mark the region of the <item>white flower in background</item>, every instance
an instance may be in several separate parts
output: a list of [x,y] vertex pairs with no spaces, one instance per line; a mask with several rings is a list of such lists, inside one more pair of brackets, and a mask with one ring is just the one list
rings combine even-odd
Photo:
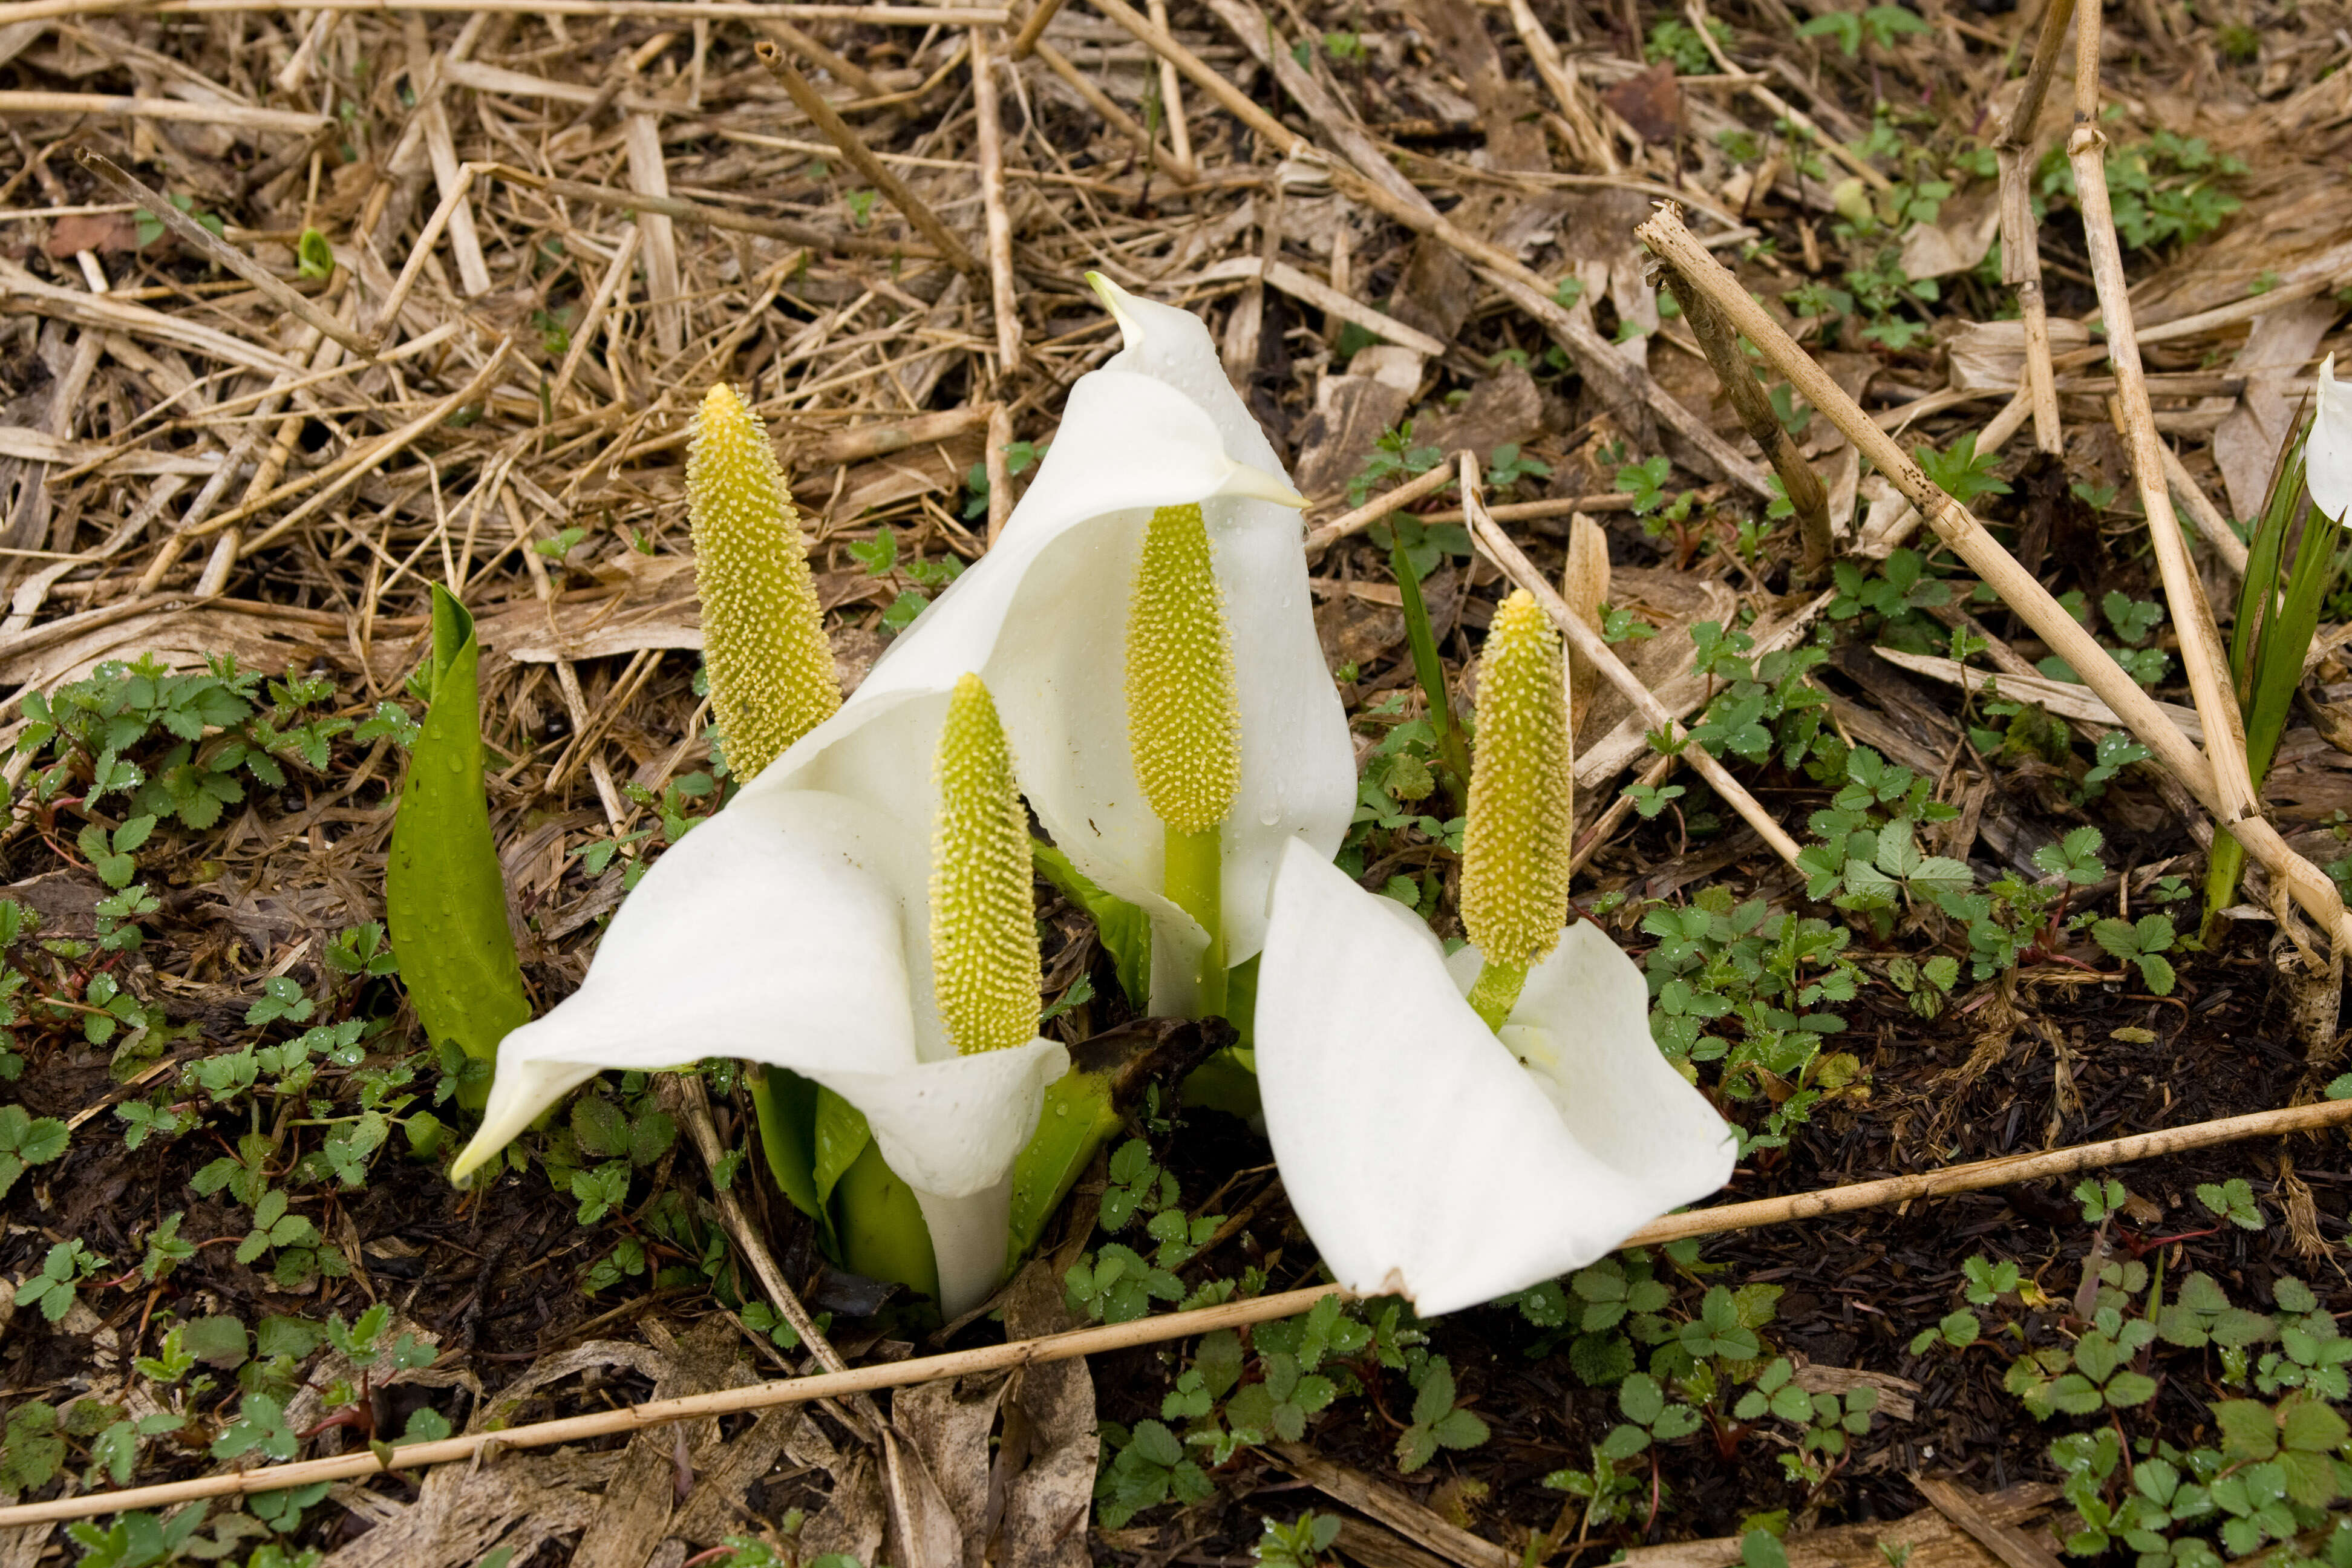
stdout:
[[2352,386],[2336,379],[2333,353],[2321,364],[2315,388],[2315,414],[2306,449],[2306,487],[2315,505],[2323,514],[2340,524],[2352,527]]

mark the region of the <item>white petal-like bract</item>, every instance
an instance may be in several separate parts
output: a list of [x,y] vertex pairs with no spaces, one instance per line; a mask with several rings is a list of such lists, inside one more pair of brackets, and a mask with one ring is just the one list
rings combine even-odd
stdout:
[[2306,487],[2313,501],[2322,513],[2340,524],[2352,527],[2352,384],[2338,381],[2334,373],[2333,353],[2322,363],[2315,388],[2315,413],[2306,451]]
[[[1354,812],[1354,763],[1344,716],[1314,631],[1297,503],[1265,438],[1224,380],[1204,326],[1189,313],[1120,296],[1125,322],[1146,338],[1074,385],[1050,450],[996,543],[902,634],[837,715],[804,737],[746,792],[817,788],[857,797],[904,821],[929,821],[929,772],[906,761],[932,734],[957,677],[978,672],[997,701],[1024,794],[1053,838],[1097,885],[1150,912],[1160,942],[1154,976],[1172,980],[1191,966],[1174,959],[1202,940],[1192,921],[1162,897],[1162,831],[1133,773],[1122,677],[1129,599],[1146,522],[1156,508],[1199,502],[1208,529],[1237,676],[1242,772],[1238,794],[1223,829],[1223,899],[1228,963],[1241,963],[1262,946],[1268,893],[1284,843],[1300,837],[1328,858]],[[1175,1010],[1175,997],[1158,993],[1155,1011]]]
[[1717,1190],[1731,1173],[1735,1145],[1727,1124],[1661,1055],[1650,1036],[1646,987],[1638,968],[1590,921],[1567,928],[1557,950],[1535,965],[1499,1038],[1463,999],[1480,960],[1465,947],[1450,967],[1436,940],[1407,914],[1300,844],[1286,853],[1276,888],[1254,1021],[1257,1069],[1267,1126],[1289,1200],[1340,1285],[1360,1294],[1403,1293],[1427,1316],[1490,1300],[1595,1261],[1651,1218]]
[[483,1129],[458,1163],[460,1172],[495,1152],[556,1099],[601,1070],[679,1068],[707,1057],[728,1056],[790,1068],[833,1089],[866,1114],[883,1155],[932,1214],[945,1311],[952,1315],[982,1300],[1002,1271],[1005,1244],[1004,1195],[1013,1158],[1035,1129],[1044,1088],[1068,1069],[1066,1047],[1050,1040],[961,1058],[946,1042],[931,1004],[923,898],[928,872],[921,838],[908,839],[861,802],[817,791],[746,794],[665,853],[618,910],[581,989],[552,1011],[505,1037]]
[[1127,612],[1145,527],[1156,508],[1201,505],[1237,670],[1241,764],[1239,793],[1222,832],[1227,962],[1240,963],[1263,945],[1269,893],[1286,845],[1304,843],[1318,859],[1334,854],[1354,810],[1356,773],[1345,718],[1314,632],[1296,490],[1224,375],[1204,325],[1192,315],[1103,289],[1129,341],[1118,357],[1074,384],[1048,454],[994,546],[903,632],[853,696],[655,864],[615,916],[579,993],[503,1042],[487,1121],[457,1169],[478,1166],[555,1100],[601,1069],[673,1068],[723,1055],[788,1068],[833,1089],[865,1113],[883,1156],[917,1194],[930,1222],[949,1316],[978,1300],[1003,1268],[1009,1166],[1035,1128],[1043,1089],[1067,1069],[1066,1051],[1045,1039],[959,1058],[940,1024],[929,963],[927,863],[937,804],[932,759],[943,716],[959,678],[976,673],[995,699],[1021,790],[1049,834],[1085,874],[1152,916],[1156,1011],[1183,1011],[1205,933],[1161,894],[1163,834],[1134,776],[1123,678]]

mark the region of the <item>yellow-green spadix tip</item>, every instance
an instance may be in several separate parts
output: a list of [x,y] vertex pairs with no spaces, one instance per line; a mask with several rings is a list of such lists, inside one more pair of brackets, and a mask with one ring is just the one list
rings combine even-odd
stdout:
[[1204,832],[1223,822],[1237,792],[1240,770],[1238,705],[1232,657],[1202,512],[1198,505],[1158,508],[1148,525],[1130,601],[1125,655],[1128,721],[1133,767],[1149,805],[1167,826],[1185,835]]
[[1465,930],[1488,962],[1519,969],[1551,951],[1567,916],[1572,817],[1572,773],[1559,635],[1530,595],[1517,590],[1496,612],[1481,659],[1475,750],[1464,853],[1461,906]]
[[946,1034],[961,1055],[1023,1045],[1037,1036],[1042,967],[1033,898],[1030,841],[1004,734],[992,697],[977,674],[959,678],[942,723],[937,755],[938,814],[935,825],[930,887],[930,942],[935,998]]
[[730,386],[713,385],[699,408],[688,453],[687,487],[713,709],[733,772],[746,782],[839,708],[839,679],[824,630],[798,520],[762,421]]

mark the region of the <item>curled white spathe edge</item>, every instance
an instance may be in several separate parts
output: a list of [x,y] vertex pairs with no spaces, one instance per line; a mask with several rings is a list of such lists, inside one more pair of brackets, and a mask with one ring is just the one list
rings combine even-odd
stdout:
[[2320,367],[2315,389],[2315,411],[2306,449],[2306,488],[2313,501],[2322,514],[2342,525],[2352,526],[2352,384],[2337,381],[2334,372],[2334,355],[2331,352]]
[[1427,1316],[1487,1301],[1592,1263],[1652,1218],[1717,1191],[1730,1176],[1736,1147],[1728,1126],[1659,1053],[1648,1030],[1648,991],[1638,968],[1590,921],[1567,929],[1558,950],[1536,965],[1499,1039],[1462,999],[1479,960],[1466,948],[1449,965],[1433,936],[1398,904],[1365,890],[1303,845],[1292,846],[1276,879],[1254,1027],[1261,1099],[1287,1196],[1339,1283],[1358,1294],[1404,1293]]
[[737,801],[670,848],[621,908],[579,993],[505,1038],[483,1127],[459,1157],[452,1175],[471,1173],[564,1093],[602,1070],[681,1068],[707,1056],[728,1056],[793,1070],[835,1090],[866,1115],[883,1157],[915,1193],[932,1226],[945,1310],[961,1312],[984,1296],[1003,1269],[1011,1165],[1036,1128],[1044,1089],[1068,1070],[1066,1048],[1048,1039],[973,1057],[940,1056],[929,1010],[927,954],[910,947],[924,928],[922,858],[891,841],[887,825],[856,802],[818,792],[793,792]]

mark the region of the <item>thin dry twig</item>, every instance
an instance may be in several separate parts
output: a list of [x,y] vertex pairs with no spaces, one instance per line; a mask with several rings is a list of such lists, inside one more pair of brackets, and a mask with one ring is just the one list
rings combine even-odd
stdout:
[[2067,146],[2116,386],[2116,402],[2191,694],[2203,726],[2205,755],[2210,759],[2218,826],[2227,829],[2261,812],[2249,768],[2242,721],[2224,647],[2173,510],[2161,443],[2156,432],[2105,175],[2105,137],[2097,130],[2101,7],[2085,4],[2078,7],[2075,123]]
[[88,148],[75,149],[75,163],[125,196],[203,256],[247,280],[272,301],[320,332],[362,354],[372,355],[375,345],[363,334],[355,331],[248,256],[215,235],[171,202],[152,191],[102,155]]
[[[0,1508],[0,1529],[46,1523],[135,1509],[154,1509],[210,1497],[243,1495],[474,1458],[491,1450],[549,1447],[698,1418],[713,1417],[1104,1353],[1294,1316],[1328,1296],[1348,1294],[1333,1286],[1312,1286],[1263,1297],[961,1352],[671,1399],[389,1449],[389,1465],[373,1451],[266,1467],[182,1481]],[[2310,1132],[2352,1121],[2352,1100],[2332,1100],[2227,1118],[2042,1152],[2013,1155],[1919,1173],[1667,1215],[1626,1237],[1622,1247],[1644,1247],[2035,1181],[2263,1137]]]
[[2039,38],[2020,95],[1994,145],[1999,174],[2000,226],[2003,281],[2014,288],[2024,325],[2027,376],[2038,448],[2053,454],[2063,450],[2063,430],[2055,388],[2036,224],[2032,214],[2029,181],[2035,163],[2034,129],[2066,38],[2066,28],[2075,0],[2049,0]]
[[980,265],[969,249],[925,203],[877,157],[857,133],[772,41],[762,39],[755,47],[756,56],[789,95],[870,184],[919,231],[943,258],[961,272],[976,272]]
[[1966,508],[1940,490],[1695,238],[1671,204],[1635,231],[1652,251],[1706,293],[1768,360],[1908,499],[1940,539],[1979,574],[2084,680],[2269,872],[2287,881],[2296,903],[2342,945],[2352,946],[2352,921],[2331,879],[2289,846],[2267,819],[2231,812],[2206,757],[2167,720],[2145,690]]
[[1472,541],[1515,585],[1530,593],[1580,654],[1626,697],[1649,723],[1786,862],[1794,867],[1801,851],[1799,845],[1743,784],[1706,749],[1690,742],[1680,723],[1616,654],[1614,649],[1580,618],[1474,497],[1465,497]]
[[1306,534],[1305,550],[1310,563],[1321,555],[1331,544],[1360,532],[1398,510],[1457,481],[1452,464],[1440,464],[1416,478],[1311,530]]
[[1025,59],[1031,52],[1038,48],[1043,34],[1063,5],[1064,0],[1034,0],[1028,15],[1013,41],[1010,51],[1013,59],[1017,62]]
[[972,87],[986,244],[1000,376],[1011,376],[1020,366],[1023,344],[1012,248],[1012,227],[1005,197],[1005,173],[1002,116],[990,29],[971,28],[969,63]]

